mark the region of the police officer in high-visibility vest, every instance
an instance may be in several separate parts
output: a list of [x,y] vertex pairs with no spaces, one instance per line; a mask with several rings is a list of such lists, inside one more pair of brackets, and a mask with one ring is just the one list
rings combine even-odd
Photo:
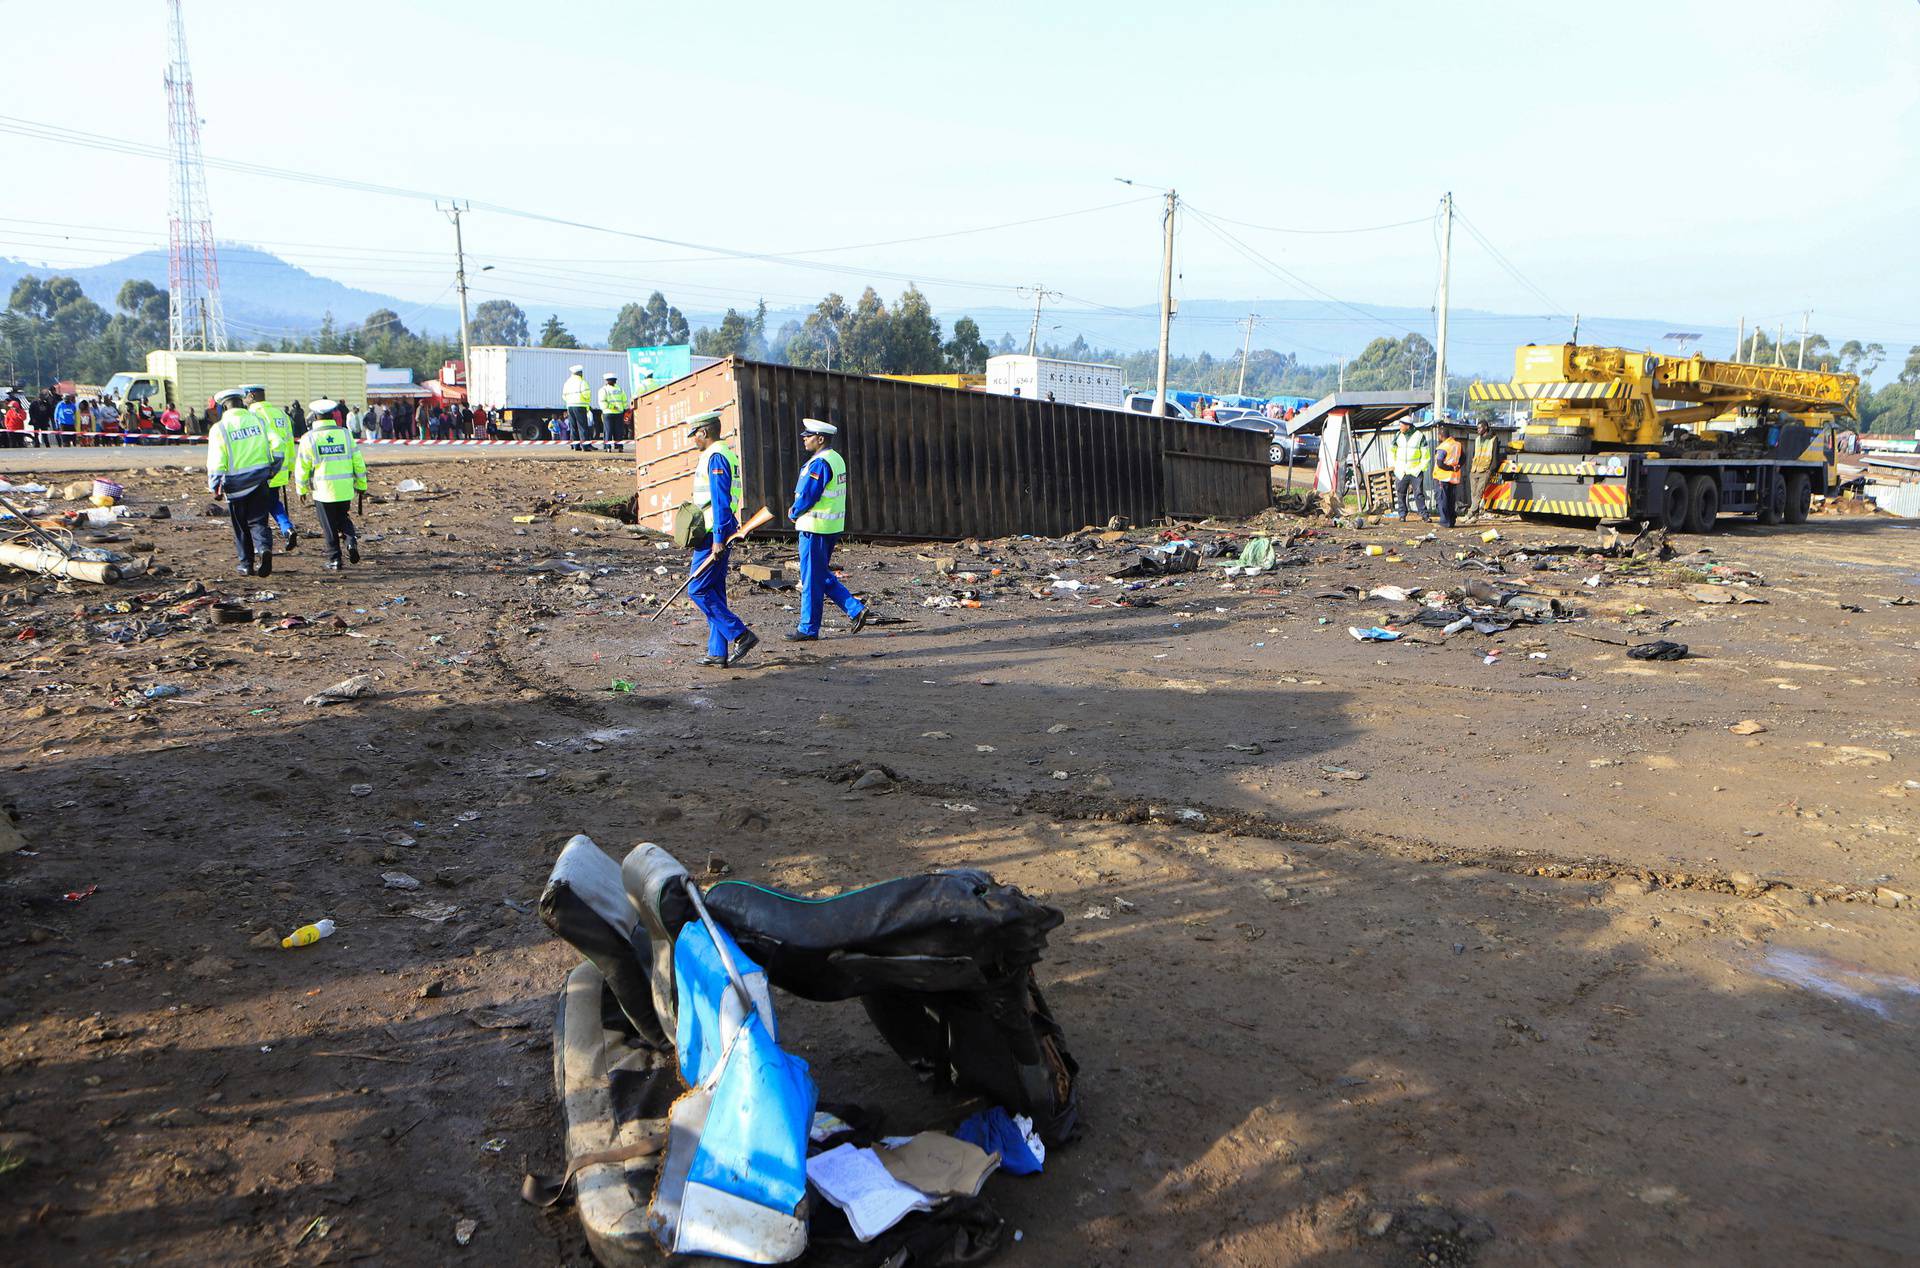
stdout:
[[604,382],[598,393],[598,406],[601,416],[600,438],[603,449],[610,452],[621,437],[620,420],[628,405],[628,398],[615,373],[608,373],[604,376]]
[[577,364],[569,367],[569,377],[562,386],[562,402],[566,409],[568,438],[572,449],[579,450],[586,448],[591,435],[591,413],[592,391],[584,375],[584,366]]
[[209,429],[207,441],[207,477],[210,493],[227,503],[242,575],[266,577],[272,570],[271,496],[268,483],[289,458],[278,434],[244,405],[244,389],[236,387],[220,391],[214,399],[222,414]]
[[319,513],[322,536],[327,549],[329,570],[340,571],[343,546],[348,561],[357,564],[361,559],[357,533],[348,511],[355,498],[363,515],[367,487],[366,466],[360,447],[344,420],[345,407],[324,397],[308,405],[311,428],[298,442],[293,487],[299,497],[312,499]]
[[286,489],[291,480],[296,438],[295,422],[286,411],[266,400],[267,390],[264,385],[251,385],[245,388],[247,409],[274,431],[281,441],[286,460],[281,469],[269,483],[272,519],[285,538],[285,547],[290,553],[297,545],[298,533],[286,505]]
[[1465,445],[1456,433],[1447,432],[1436,448],[1433,471],[1439,520],[1442,526],[1453,527],[1460,505],[1461,482],[1465,455]]
[[687,435],[700,449],[692,499],[700,508],[708,542],[694,552],[690,567],[695,575],[687,590],[687,595],[708,621],[708,651],[699,664],[725,668],[742,660],[760,640],[727,605],[726,581],[729,562],[728,539],[739,529],[739,509],[745,494],[739,459],[719,438],[720,412],[714,410],[692,417]]
[[1422,521],[1430,520],[1426,501],[1425,484],[1432,458],[1425,434],[1417,430],[1411,417],[1403,417],[1391,445],[1390,455],[1395,492],[1395,509],[1400,520],[1406,520],[1408,498],[1411,493]]
[[818,639],[825,600],[830,599],[851,618],[854,633],[865,627],[870,609],[850,592],[830,568],[832,552],[845,528],[848,496],[846,461],[832,446],[838,427],[810,417],[802,422],[802,446],[811,457],[802,469],[789,515],[798,530],[801,590],[800,615],[797,628],[784,636],[788,641],[810,641]]

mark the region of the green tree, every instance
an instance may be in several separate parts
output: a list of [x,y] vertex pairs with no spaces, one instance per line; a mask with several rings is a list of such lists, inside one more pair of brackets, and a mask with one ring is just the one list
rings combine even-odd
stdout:
[[867,287],[857,301],[842,330],[842,347],[835,363],[837,368],[856,373],[870,374],[887,372],[891,362],[890,341],[890,318],[883,302],[872,287]]
[[933,315],[926,296],[911,284],[896,303],[886,330],[886,372],[904,374],[925,374],[939,372],[944,365],[940,323]]
[[1839,349],[1840,367],[1844,372],[1860,375],[1863,379],[1869,378],[1884,360],[1886,353],[1884,346],[1878,343],[1863,343],[1858,340],[1849,340]]
[[108,315],[87,297],[73,277],[40,278],[28,274],[13,286],[4,317],[0,317],[0,343],[4,344],[3,355],[15,376],[29,376],[40,386],[68,377],[84,377],[81,354],[84,345],[106,331]]
[[524,311],[510,301],[498,299],[484,301],[475,309],[469,328],[472,342],[477,345],[527,346],[530,342],[529,324]]
[[836,292],[826,296],[795,330],[790,331],[784,345],[784,354],[788,363],[797,366],[815,368],[846,368],[843,346],[846,331],[851,315],[842,296]]
[[726,311],[717,328],[703,328],[694,334],[692,341],[692,351],[699,355],[723,358],[730,357],[744,357],[748,355],[753,333],[753,323],[730,306]]
[[655,290],[644,305],[629,303],[622,307],[609,334],[609,346],[616,348],[656,346],[689,343],[691,338],[688,322],[679,309],[669,304],[662,292]]
[[169,293],[142,279],[131,279],[123,283],[116,297],[116,306],[121,312],[109,321],[122,321],[126,337],[132,344],[149,349],[165,348],[169,337]]
[[372,311],[364,320],[361,328],[365,338],[371,340],[388,338],[405,339],[411,334],[401,320],[399,314],[388,308],[383,307]]
[[982,339],[978,325],[971,317],[962,317],[954,322],[952,339],[945,344],[943,349],[948,369],[960,373],[983,373],[990,351]]
[[580,346],[577,340],[558,319],[557,314],[551,314],[542,327],[539,343],[540,347],[576,349]]
[[1905,385],[1920,385],[1920,345],[1915,345],[1910,347],[1902,369],[1897,377],[1897,383]]

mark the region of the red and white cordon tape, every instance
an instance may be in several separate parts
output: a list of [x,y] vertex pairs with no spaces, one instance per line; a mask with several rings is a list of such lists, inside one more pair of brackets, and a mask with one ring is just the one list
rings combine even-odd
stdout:
[[568,440],[474,439],[455,438],[451,439],[435,439],[363,438],[360,443],[364,445],[485,445],[508,446],[590,446],[596,450],[600,448],[601,442],[577,442]]

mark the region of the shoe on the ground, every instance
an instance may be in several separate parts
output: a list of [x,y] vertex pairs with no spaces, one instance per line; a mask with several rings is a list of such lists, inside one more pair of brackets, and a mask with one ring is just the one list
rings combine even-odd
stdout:
[[264,578],[270,575],[272,571],[272,559],[271,554],[258,556],[253,575]]
[[341,571],[342,565],[341,560],[335,559],[327,561],[326,569],[330,571],[337,572]]
[[871,607],[864,607],[861,611],[852,618],[851,627],[852,632],[857,633],[861,632],[867,624],[871,616]]
[[298,530],[294,529],[287,532],[285,544],[285,549],[290,552],[294,550],[297,546],[299,538]]
[[726,657],[726,664],[730,666],[739,662],[757,646],[760,640],[753,631],[747,630],[734,641]]
[[786,632],[783,636],[786,641],[796,642],[815,641],[819,640],[819,635],[806,633],[796,630]]
[[727,657],[708,654],[700,657],[697,663],[702,666],[711,667],[725,667],[727,663]]
[[347,539],[347,558],[350,563],[357,564],[361,562],[361,556],[357,537]]
[[238,565],[237,571],[238,575],[245,576],[250,576],[254,575],[254,566],[249,563],[242,563]]

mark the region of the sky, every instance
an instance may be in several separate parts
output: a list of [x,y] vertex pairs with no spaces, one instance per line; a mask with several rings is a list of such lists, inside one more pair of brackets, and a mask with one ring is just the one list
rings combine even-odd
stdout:
[[[1920,345],[1920,3],[1876,0],[1812,9],[1803,4],[1620,0],[1602,7],[1479,0],[1149,4],[649,3],[337,0],[324,6],[183,0],[206,156],[471,201],[464,225],[474,299],[612,307],[658,288],[686,308],[803,304],[872,284],[889,299],[914,280],[942,311],[1031,303],[1035,286],[1069,328],[1074,310],[1153,305],[1158,295],[1162,187],[1179,189],[1176,294],[1186,299],[1299,298],[1429,307],[1439,279],[1436,210],[1453,193],[1452,303],[1492,311],[1797,325],[1804,309],[1828,336]],[[164,147],[167,6],[162,0],[0,1],[10,47],[47,52],[11,60],[0,141],[10,160],[0,253],[53,266],[98,263],[167,241],[167,165],[154,157],[20,136],[14,119]],[[263,246],[310,270],[424,305],[449,299],[453,229],[430,200],[290,181],[215,165],[207,176],[216,235]]]

